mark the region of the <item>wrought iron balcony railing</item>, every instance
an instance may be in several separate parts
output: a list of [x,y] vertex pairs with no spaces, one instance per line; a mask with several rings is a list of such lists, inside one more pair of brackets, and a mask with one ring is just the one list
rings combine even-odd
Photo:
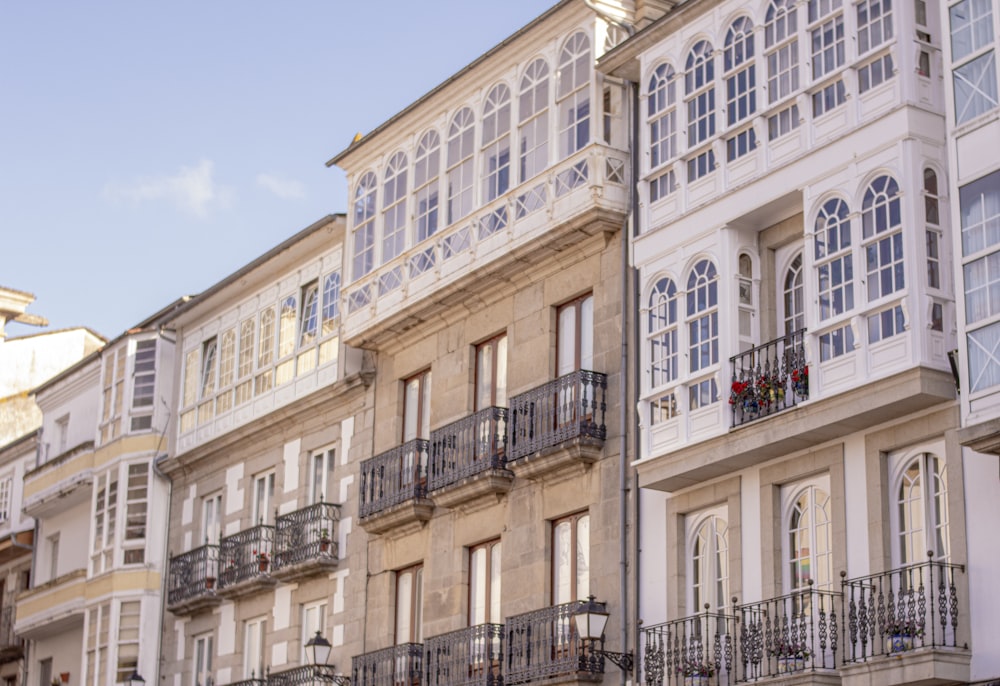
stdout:
[[956,585],[956,573],[964,573],[965,566],[931,560],[860,578],[842,580],[844,609],[846,627],[844,663],[863,662],[877,656],[899,654],[915,648],[928,647],[957,647],[960,624],[958,589]]
[[274,531],[274,556],[272,566],[275,571],[323,557],[338,558],[338,547],[335,528],[340,520],[340,506],[335,504],[320,502],[287,514],[276,517]]
[[[509,686],[550,677],[581,673],[603,674],[604,664],[603,657],[588,656],[576,631],[573,616],[583,601],[574,601],[506,618],[505,627],[506,661],[503,667],[504,682]],[[603,640],[595,648],[603,650]]]
[[267,686],[313,686],[324,683],[328,684],[333,683],[332,677],[336,675],[332,666],[325,665],[306,665],[268,674],[265,682]]
[[605,422],[607,378],[605,374],[583,370],[577,370],[510,399],[510,460],[514,460],[578,437],[590,437],[603,441],[606,436]]
[[427,469],[429,441],[422,439],[415,439],[361,463],[361,475],[359,517],[365,518],[393,506],[413,499],[426,497],[427,488]]
[[219,572],[219,545],[207,544],[177,556],[171,556],[168,575],[168,605],[175,606],[182,604],[204,595],[214,595]]
[[757,679],[820,669],[835,669],[842,619],[837,616],[837,605],[841,593],[815,589],[811,586],[780,597],[734,607],[739,622],[737,672],[737,681],[753,681]]
[[220,561],[219,580],[220,588],[224,588],[262,576],[268,575],[273,558],[274,552],[275,526],[260,524],[222,539],[219,548]]
[[20,652],[23,648],[23,641],[14,633],[14,625],[16,614],[16,608],[12,597],[8,593],[8,599],[0,612],[0,657],[8,653],[15,652]]
[[808,367],[805,360],[804,339],[806,328],[760,345],[731,358],[732,376],[729,401],[733,411],[733,426],[737,427],[757,419],[771,415],[793,407],[799,402],[808,398],[809,392]]
[[427,639],[424,643],[426,686],[503,686],[502,666],[504,626],[500,624],[481,624]]
[[736,644],[737,628],[736,615],[709,612],[707,608],[704,613],[643,629],[643,668],[646,685],[677,684],[683,686],[688,681],[697,677],[705,686],[735,683],[736,677]]
[[418,643],[406,643],[353,657],[351,686],[421,686],[423,671],[423,645]]
[[474,414],[431,432],[429,491],[439,489],[485,471],[504,468],[506,463],[507,443],[507,407],[488,407]]

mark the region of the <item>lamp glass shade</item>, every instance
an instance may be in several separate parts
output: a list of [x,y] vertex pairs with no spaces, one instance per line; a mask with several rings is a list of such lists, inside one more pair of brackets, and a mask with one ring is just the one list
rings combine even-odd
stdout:
[[131,686],[141,686],[145,684],[145,680],[136,670],[129,676],[128,681]]
[[322,666],[327,664],[332,648],[330,642],[321,635],[320,631],[317,631],[315,636],[310,639],[306,644],[306,649],[313,659],[313,665]]
[[581,605],[574,616],[578,634],[584,640],[598,640],[603,636],[605,627],[610,614],[606,611],[604,604],[596,602],[595,597],[591,595],[588,600]]

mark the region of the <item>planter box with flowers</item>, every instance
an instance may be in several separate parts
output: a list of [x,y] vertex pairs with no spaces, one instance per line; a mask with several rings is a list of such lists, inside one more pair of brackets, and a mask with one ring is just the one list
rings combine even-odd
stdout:
[[267,572],[270,560],[268,554],[265,552],[259,552],[255,549],[253,552],[258,564],[258,568],[260,572]]
[[922,637],[924,632],[922,627],[917,624],[915,620],[909,619],[905,620],[895,619],[891,619],[887,624],[885,628],[886,644],[886,650],[887,654],[894,654],[910,650],[914,648],[914,639]]
[[801,671],[805,669],[807,659],[811,656],[811,652],[804,644],[792,641],[779,640],[775,647],[768,650],[769,654],[775,657],[777,661],[777,670],[778,674],[786,674]]
[[711,677],[715,675],[715,669],[713,665],[688,658],[683,660],[677,670],[678,674],[683,679],[683,686],[708,686]]

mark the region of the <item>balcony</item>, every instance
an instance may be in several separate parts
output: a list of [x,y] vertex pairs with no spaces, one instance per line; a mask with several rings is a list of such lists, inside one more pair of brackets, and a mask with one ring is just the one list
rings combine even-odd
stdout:
[[336,568],[339,559],[336,527],[340,520],[340,505],[327,503],[317,503],[296,511],[277,517],[274,530],[274,555],[270,571],[274,577],[286,582]]
[[269,574],[274,557],[275,526],[260,524],[222,539],[219,548],[219,594],[230,599],[242,597],[276,585],[277,580]]
[[793,408],[800,402],[808,399],[809,389],[804,340],[806,330],[802,329],[749,350],[731,358],[732,376],[729,402],[732,408],[732,424],[734,428]]
[[94,441],[86,441],[69,449],[25,473],[24,477],[23,508],[24,513],[33,517],[43,517],[64,512],[72,506],[89,502],[91,495],[90,487],[93,477]]
[[970,655],[965,638],[968,634],[964,616],[959,614],[960,600],[956,577],[964,572],[964,566],[929,560],[925,562],[895,569],[879,574],[842,581],[845,621],[843,672],[845,686],[871,682],[876,678],[887,683],[922,682],[926,683],[967,682],[970,678]]
[[257,680],[258,684],[269,686],[313,686],[318,683],[333,683],[332,678],[335,674],[334,667],[327,665],[318,666],[314,665],[304,665],[279,672],[268,673],[265,680]]
[[482,624],[427,639],[424,643],[426,686],[503,686],[502,666],[504,626],[500,624]]
[[78,568],[18,594],[14,605],[16,617],[13,631],[22,638],[29,640],[36,640],[50,637],[74,628],[83,627],[88,584],[86,568]]
[[171,557],[168,574],[167,608],[173,613],[179,615],[191,614],[219,604],[222,600],[217,594],[217,582],[219,574],[219,545],[207,544],[177,556]]
[[421,686],[423,671],[423,645],[418,643],[405,643],[358,656],[352,657],[352,669],[351,686]]
[[407,331],[436,319],[456,302],[478,293],[489,293],[507,281],[512,269],[525,270],[548,260],[567,245],[579,244],[599,234],[618,232],[628,207],[627,153],[599,144],[591,144],[524,184],[512,187],[507,193],[451,225],[440,228],[432,237],[416,245],[344,288],[343,336],[347,346],[376,349],[405,340]]
[[463,511],[471,511],[476,503],[482,503],[490,495],[500,495],[509,491],[513,481],[513,474],[506,469],[508,408],[490,407],[431,432],[430,462],[428,487],[436,504],[445,507],[462,507]]
[[360,524],[369,534],[380,534],[393,529],[401,533],[416,529],[431,517],[434,505],[427,497],[427,473],[429,441],[422,439],[415,439],[361,463],[360,498],[359,508]]
[[0,610],[0,664],[20,659],[24,653],[24,642],[14,631],[14,624],[16,616],[13,596],[9,594],[4,606]]
[[[603,678],[604,658],[586,654],[575,627],[573,616],[582,602],[575,601],[506,618],[505,624],[506,660],[503,676],[504,682],[507,686],[550,678],[558,678],[600,682]],[[603,649],[603,640],[597,648]]]
[[737,632],[737,616],[710,612],[706,609],[705,613],[649,627],[643,630],[643,672],[647,685],[678,684],[685,685],[688,681],[699,677],[710,684],[730,684],[735,682],[737,658],[735,647]]
[[547,474],[571,472],[595,462],[600,458],[606,434],[605,422],[607,379],[605,374],[579,369],[510,399],[510,422],[511,444],[508,464],[518,477],[537,478]]

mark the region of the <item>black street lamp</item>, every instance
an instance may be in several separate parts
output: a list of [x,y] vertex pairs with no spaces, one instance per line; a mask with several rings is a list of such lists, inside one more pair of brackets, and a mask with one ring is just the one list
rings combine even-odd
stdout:
[[145,686],[145,679],[138,673],[136,668],[128,678],[129,686]]
[[331,643],[317,630],[315,635],[305,645],[308,654],[312,659],[315,674],[317,678],[342,686],[350,686],[350,677],[335,674],[333,666],[327,666],[332,647]]
[[625,672],[632,673],[634,665],[633,654],[601,650],[594,647],[597,641],[602,640],[605,626],[610,616],[604,603],[597,602],[594,595],[590,595],[587,601],[583,602],[575,612],[574,619],[578,634],[585,643],[590,642],[590,654],[606,658]]

